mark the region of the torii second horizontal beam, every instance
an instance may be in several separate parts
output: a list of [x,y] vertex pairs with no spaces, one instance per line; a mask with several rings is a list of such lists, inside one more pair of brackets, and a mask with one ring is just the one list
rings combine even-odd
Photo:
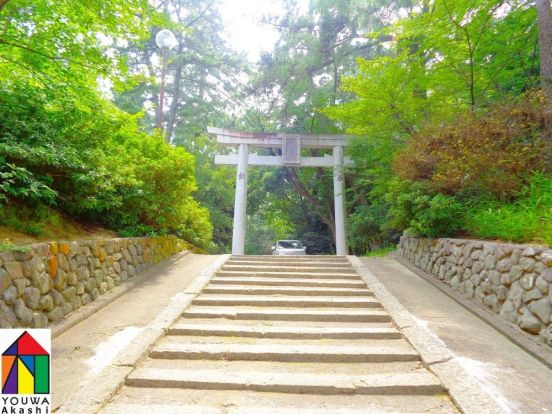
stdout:
[[[266,156],[255,154],[248,154],[248,166],[274,166],[303,167],[334,167],[334,160],[332,156],[316,157],[300,157],[300,164],[284,164],[282,156]],[[215,164],[220,165],[237,165],[239,158],[237,154],[229,154],[227,155],[215,155]],[[349,157],[345,157],[344,166],[352,166],[353,162]]]

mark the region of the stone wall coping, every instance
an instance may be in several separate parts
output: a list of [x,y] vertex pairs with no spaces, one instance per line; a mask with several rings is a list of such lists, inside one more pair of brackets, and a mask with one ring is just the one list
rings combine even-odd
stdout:
[[535,248],[541,250],[551,250],[552,252],[552,247],[545,245],[538,244],[534,243],[529,243],[521,244],[510,242],[489,240],[483,239],[472,239],[454,238],[450,238],[442,237],[444,238],[432,237],[424,237],[407,234],[403,234],[401,237],[413,239],[423,240],[440,241],[449,241],[456,245],[465,245],[469,243],[473,243],[490,244],[498,246],[510,247],[524,249],[528,247]]

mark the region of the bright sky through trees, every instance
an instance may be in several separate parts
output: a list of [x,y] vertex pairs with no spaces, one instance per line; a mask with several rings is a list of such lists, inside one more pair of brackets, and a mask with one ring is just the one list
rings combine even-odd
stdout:
[[[281,0],[224,0],[220,9],[225,25],[225,29],[228,35],[228,43],[234,49],[241,52],[246,52],[250,61],[257,61],[262,50],[271,51],[278,38],[277,30],[273,26],[262,22],[263,15],[283,15],[285,11]],[[308,9],[308,0],[300,0],[299,3],[305,11]]]

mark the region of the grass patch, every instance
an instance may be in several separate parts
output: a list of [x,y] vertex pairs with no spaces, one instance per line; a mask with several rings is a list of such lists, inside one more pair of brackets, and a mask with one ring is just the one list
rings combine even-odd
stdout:
[[[13,204],[9,205],[0,205],[0,242],[7,246],[10,242],[15,245],[33,243],[50,240],[65,239],[97,238],[98,237],[116,237],[115,233],[93,224],[81,223],[66,217],[54,210],[45,206],[32,208],[22,205]],[[5,249],[10,250],[6,246]]]
[[369,252],[365,254],[365,257],[384,257],[388,255],[396,250],[396,246],[392,245],[393,246],[387,246],[376,249]]
[[487,239],[497,239],[520,243],[528,243],[533,242],[552,245],[552,177],[547,177],[540,175],[535,175],[530,182],[519,194],[515,202],[507,204],[495,200],[476,204],[469,208],[467,212],[467,223],[466,230],[475,237]]
[[8,241],[0,241],[0,252],[9,251],[24,253],[27,253],[31,251],[31,248],[27,246],[21,246]]

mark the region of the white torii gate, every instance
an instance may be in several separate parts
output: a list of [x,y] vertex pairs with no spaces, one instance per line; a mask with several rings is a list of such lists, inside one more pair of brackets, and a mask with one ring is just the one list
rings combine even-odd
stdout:
[[[248,165],[257,166],[317,167],[333,167],[335,217],[336,255],[348,255],[346,235],[345,214],[345,186],[343,172],[343,166],[352,164],[351,160],[344,156],[344,148],[347,144],[348,138],[342,135],[316,135],[242,132],[212,127],[207,127],[208,135],[216,136],[218,143],[227,146],[238,146],[238,153],[227,155],[215,155],[215,164],[222,165],[237,165],[237,174],[233,230],[232,255],[243,255],[245,247],[246,217]],[[301,157],[301,148],[333,149],[333,156],[313,157]],[[249,154],[249,146],[260,148],[277,148],[282,150],[282,156],[266,156],[255,154]]]

